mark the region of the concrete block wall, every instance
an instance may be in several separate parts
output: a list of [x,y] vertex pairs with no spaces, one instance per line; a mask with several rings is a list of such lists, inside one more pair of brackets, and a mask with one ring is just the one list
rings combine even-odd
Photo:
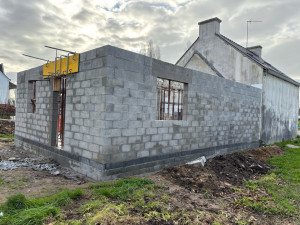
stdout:
[[106,123],[113,123],[110,121],[105,121],[106,105],[105,106],[106,96],[110,91],[106,78],[108,74],[113,73],[112,69],[106,67],[107,59],[105,56],[106,52],[106,48],[100,48],[80,54],[80,58],[79,73],[75,74],[67,78],[66,103],[65,139],[64,151],[90,159],[96,160],[97,162],[104,163],[106,159],[106,155],[103,152],[103,146],[107,143],[104,138]]
[[[47,143],[26,135],[31,123],[29,113],[18,111],[17,116],[17,124],[19,131],[16,135],[16,143],[32,151],[49,154],[57,160],[88,176],[98,180],[110,179],[124,176],[156,171],[165,167],[181,163],[203,155],[210,157],[221,154],[257,147],[259,142],[259,134],[261,99],[261,90],[221,78],[173,65],[131,52],[110,46],[106,46],[80,54],[80,64],[78,73],[68,76],[67,81],[67,94],[65,132],[65,144],[63,150],[58,150]],[[157,120],[157,110],[156,93],[157,77],[174,80],[185,83],[184,106],[183,121],[163,121]],[[26,97],[17,100],[26,104]],[[49,89],[44,88],[40,90],[51,90],[51,82],[48,82]],[[36,74],[33,69],[26,76],[32,76],[31,73]],[[51,120],[47,131],[50,136]],[[50,98],[48,95],[43,94],[44,100]],[[51,104],[44,106],[51,111]],[[21,84],[23,76],[19,75]]]
[[[43,144],[50,144],[50,103],[51,99],[50,82],[41,80],[42,72],[42,67],[38,67],[19,73],[18,74],[18,81],[17,102],[15,130],[15,134],[18,136],[33,140]],[[36,108],[35,113],[32,112],[32,108],[30,99],[33,98],[33,86],[28,82],[34,80],[39,80],[36,83]]]
[[[108,163],[113,164],[120,161],[149,157],[155,157],[166,154],[220,146],[225,146],[222,151],[216,150],[210,152],[213,155],[237,150],[225,147],[236,143],[241,145],[240,150],[251,147],[254,142],[258,144],[259,136],[261,97],[261,90],[245,85],[195,71],[179,67],[160,61],[150,59],[141,55],[115,48],[111,52],[112,56],[111,61],[107,66],[114,69],[114,73],[109,74],[107,79],[123,84],[117,87],[111,85],[112,92],[106,96],[106,110],[113,110],[107,112],[104,117],[106,121],[113,120],[106,128],[106,138],[108,145],[102,149],[107,154],[111,154]],[[184,121],[159,121],[156,117],[156,93],[157,77],[169,79],[186,83],[184,110]]]

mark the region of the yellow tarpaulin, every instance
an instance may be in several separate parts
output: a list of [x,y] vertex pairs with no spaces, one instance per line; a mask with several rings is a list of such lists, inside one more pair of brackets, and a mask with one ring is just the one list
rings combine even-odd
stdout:
[[[69,74],[78,72],[79,64],[79,54],[74,54],[76,55],[69,56],[56,61],[56,71],[54,70],[55,66],[55,61],[47,63],[43,65],[43,78],[56,77],[60,77],[58,76]],[[69,57],[69,61],[68,59]],[[68,63],[68,67],[67,65]]]

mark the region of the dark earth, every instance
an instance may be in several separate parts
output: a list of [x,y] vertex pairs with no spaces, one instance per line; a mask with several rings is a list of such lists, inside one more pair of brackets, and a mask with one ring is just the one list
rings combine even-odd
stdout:
[[225,156],[221,155],[207,161],[204,167],[199,163],[191,165],[186,164],[186,165],[177,166],[165,169],[159,173],[162,176],[174,183],[184,187],[192,192],[203,193],[208,191],[215,196],[221,196],[226,193],[233,192],[232,186],[239,185],[250,179],[256,179],[256,177],[267,173],[271,166],[265,162],[257,159],[256,157],[265,158],[265,150],[268,149],[269,156],[281,154],[284,150],[274,145],[272,148],[269,147],[253,150],[243,154],[239,153],[230,154]]

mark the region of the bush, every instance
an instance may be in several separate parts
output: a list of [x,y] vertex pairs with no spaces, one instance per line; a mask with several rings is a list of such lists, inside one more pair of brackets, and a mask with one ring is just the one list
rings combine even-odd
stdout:
[[9,117],[11,116],[15,116],[15,106],[7,104],[0,104],[0,118],[7,119],[11,118]]

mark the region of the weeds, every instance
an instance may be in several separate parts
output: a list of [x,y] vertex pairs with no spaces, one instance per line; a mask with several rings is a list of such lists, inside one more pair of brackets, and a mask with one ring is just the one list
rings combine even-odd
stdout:
[[257,190],[259,186],[253,181],[249,180],[249,181],[244,182],[244,185],[248,188],[252,190]]
[[2,175],[0,175],[0,186],[5,184],[6,183],[2,177]]
[[8,140],[13,141],[14,141],[14,134],[0,134],[0,138],[10,139]]

